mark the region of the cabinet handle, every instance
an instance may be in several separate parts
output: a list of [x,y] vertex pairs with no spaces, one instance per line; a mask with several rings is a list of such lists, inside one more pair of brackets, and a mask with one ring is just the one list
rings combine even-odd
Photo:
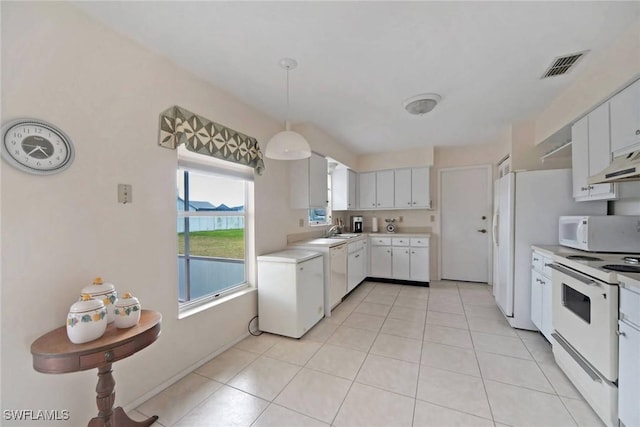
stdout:
[[617,337],[618,336],[622,336],[622,337],[626,336],[626,333],[618,330],[616,332]]
[[411,202],[407,202],[408,205],[411,205]]
[[413,204],[415,205],[416,203],[414,200]]
[[590,189],[594,189],[594,186],[593,185],[589,185],[588,188],[588,189],[592,190]]
[[539,259],[534,257],[533,260],[535,261],[539,261]]
[[589,188],[587,187],[581,187],[581,191],[588,191]]
[[360,255],[360,254],[358,254],[354,256],[356,257],[354,258],[358,258]]
[[300,271],[304,270],[304,268],[302,267],[300,267]]
[[413,254],[415,254],[415,251],[410,252]]

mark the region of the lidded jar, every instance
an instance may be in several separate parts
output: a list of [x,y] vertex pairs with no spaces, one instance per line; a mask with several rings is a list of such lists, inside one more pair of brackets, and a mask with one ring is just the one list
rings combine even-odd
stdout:
[[115,320],[115,303],[117,299],[117,295],[114,284],[105,282],[101,277],[96,277],[92,285],[84,287],[81,292],[83,294],[89,294],[92,298],[97,299],[102,301],[107,310],[107,322],[110,323]]
[[132,296],[132,294],[127,292],[123,296],[122,298],[118,299],[115,305],[115,326],[118,328],[129,328],[136,325],[139,321],[141,312],[141,306],[138,299]]
[[104,304],[101,300],[91,298],[89,294],[82,294],[81,300],[72,305],[68,314],[66,325],[67,334],[71,342],[75,344],[82,344],[100,338],[105,332],[107,325],[107,310]]

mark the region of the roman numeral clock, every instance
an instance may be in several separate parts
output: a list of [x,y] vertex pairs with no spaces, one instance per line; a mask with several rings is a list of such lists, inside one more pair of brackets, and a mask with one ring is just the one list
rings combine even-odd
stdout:
[[61,172],[70,166],[73,161],[75,153],[72,141],[61,129],[43,120],[26,118],[9,121],[2,126],[2,137],[1,156],[11,165],[22,171],[38,175],[48,175]]

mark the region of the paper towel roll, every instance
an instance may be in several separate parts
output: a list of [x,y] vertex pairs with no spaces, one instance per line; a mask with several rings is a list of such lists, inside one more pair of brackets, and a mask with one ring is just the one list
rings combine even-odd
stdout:
[[378,218],[374,217],[372,219],[372,232],[378,232],[378,224],[377,219]]

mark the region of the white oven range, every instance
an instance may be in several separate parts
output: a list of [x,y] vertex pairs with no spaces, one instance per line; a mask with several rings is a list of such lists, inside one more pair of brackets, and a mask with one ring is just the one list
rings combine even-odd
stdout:
[[555,341],[553,351],[557,363],[603,421],[610,426],[618,426],[618,337],[619,281],[617,270],[625,270],[624,276],[640,279],[640,257],[636,255],[586,253],[582,255],[555,255],[552,267],[552,310],[554,331],[551,335]]

